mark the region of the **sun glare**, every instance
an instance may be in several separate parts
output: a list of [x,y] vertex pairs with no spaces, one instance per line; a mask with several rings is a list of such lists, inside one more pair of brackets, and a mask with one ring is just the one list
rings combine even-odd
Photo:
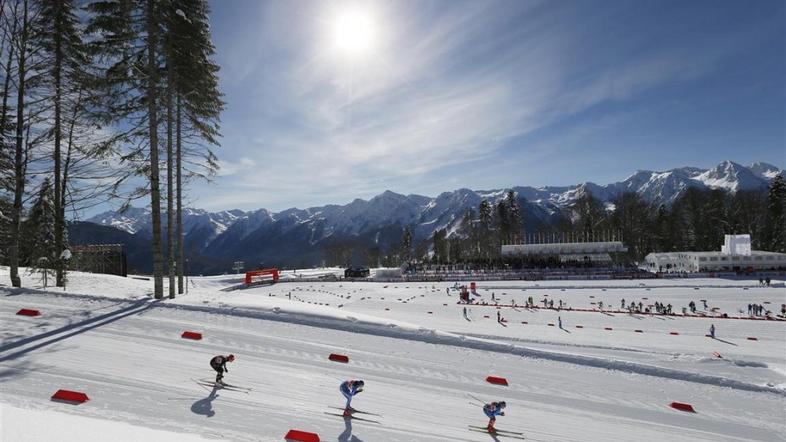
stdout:
[[374,23],[372,17],[368,14],[359,10],[347,10],[337,15],[333,25],[333,30],[334,44],[339,51],[347,55],[356,56],[367,52],[373,47],[375,35]]

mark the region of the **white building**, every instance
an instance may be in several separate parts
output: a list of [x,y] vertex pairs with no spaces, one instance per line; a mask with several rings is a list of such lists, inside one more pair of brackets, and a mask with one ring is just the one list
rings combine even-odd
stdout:
[[684,272],[688,273],[703,272],[748,271],[786,269],[786,254],[772,252],[751,250],[750,235],[725,235],[725,240],[721,251],[707,252],[673,252],[648,254],[645,258],[644,269],[653,272]]

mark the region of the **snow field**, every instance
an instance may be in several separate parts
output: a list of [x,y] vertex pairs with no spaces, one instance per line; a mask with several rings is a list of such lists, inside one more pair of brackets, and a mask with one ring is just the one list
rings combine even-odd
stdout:
[[[131,425],[229,440],[280,440],[289,428],[318,432],[324,440],[434,441],[439,440],[486,441],[490,436],[466,431],[466,424],[482,425],[487,421],[469,394],[484,400],[507,400],[508,414],[498,419],[498,427],[526,433],[531,440],[567,441],[636,440],[784,440],[784,326],[783,322],[686,318],[632,317],[628,315],[501,308],[509,327],[496,324],[496,307],[470,307],[473,321],[464,320],[455,292],[445,293],[446,284],[286,283],[224,293],[225,278],[194,278],[188,295],[157,303],[138,293],[137,280],[73,273],[70,292],[78,288],[82,296],[0,288],[0,401],[29,414],[51,413],[103,419],[121,434],[133,434]],[[686,304],[695,292],[713,293],[721,310],[744,304],[735,300],[737,287],[710,287],[714,281],[700,281],[691,286],[647,289],[541,289],[577,307],[590,303],[589,290],[596,290],[614,304],[611,292],[626,290],[624,297],[654,295]],[[356,408],[382,414],[379,424],[344,420],[325,414],[344,404],[337,385],[348,377],[366,380],[366,391],[352,402]],[[254,388],[249,394],[229,391],[209,392],[192,380],[214,377],[207,363],[213,354],[237,354],[226,379],[229,383]],[[58,387],[86,391],[92,400],[77,407],[48,401]],[[784,302],[783,288],[755,289],[760,301]],[[4,418],[0,440],[21,434],[22,423]],[[693,403],[698,413],[689,415],[666,407],[672,401]],[[504,298],[514,296],[511,289],[488,289],[480,284],[479,294],[489,302],[491,290]],[[41,309],[43,316],[22,319],[14,314],[21,307]],[[510,387],[493,386],[484,381],[489,374],[508,378]],[[720,338],[732,344],[702,337],[713,320]],[[202,332],[202,342],[179,339],[183,330]],[[350,364],[329,362],[328,353],[348,354]],[[546,325],[561,314],[567,332]],[[151,435],[144,440],[172,440],[163,435]],[[747,334],[757,334],[759,341],[743,340]],[[644,334],[634,333],[631,328],[647,326]],[[673,337],[667,330],[678,327],[681,334]],[[723,359],[713,358],[712,351],[721,351]],[[581,321],[583,329],[570,328]],[[615,330],[602,330],[609,323]]]

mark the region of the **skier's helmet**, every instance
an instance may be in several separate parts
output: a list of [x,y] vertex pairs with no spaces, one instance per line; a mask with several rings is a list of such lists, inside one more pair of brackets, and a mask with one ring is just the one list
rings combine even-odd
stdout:
[[506,402],[502,401],[501,401],[497,403],[498,407],[498,408],[502,409],[506,408]]
[[231,355],[228,355],[227,360],[231,362],[235,360],[235,356],[233,354],[229,354]]
[[364,381],[360,380],[356,380],[354,384],[359,388],[363,388],[364,386]]

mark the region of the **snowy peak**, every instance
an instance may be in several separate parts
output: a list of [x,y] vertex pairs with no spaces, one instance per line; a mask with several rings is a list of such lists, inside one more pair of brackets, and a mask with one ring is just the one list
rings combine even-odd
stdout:
[[151,213],[149,209],[145,208],[139,208],[131,207],[122,212],[109,211],[98,214],[87,220],[88,222],[117,228],[131,234],[136,234],[146,228],[149,222]]
[[[522,206],[525,225],[530,232],[551,226],[570,215],[575,202],[584,195],[590,194],[612,211],[615,199],[625,192],[635,192],[650,204],[673,204],[688,188],[719,189],[729,192],[766,189],[770,181],[782,171],[771,164],[755,163],[748,168],[728,160],[710,169],[685,167],[662,171],[639,170],[621,181],[604,185],[588,182],[566,186],[518,187],[475,191],[467,188],[444,192],[435,197],[401,194],[388,190],[368,200],[358,199],[343,205],[328,205],[304,209],[292,208],[276,213],[261,209],[255,211],[229,210],[214,212],[192,208],[184,209],[184,229],[187,247],[198,251],[211,259],[259,261],[264,255],[281,262],[319,262],[326,247],[348,241],[360,246],[383,247],[399,241],[403,225],[412,227],[415,241],[427,239],[437,230],[446,229],[449,235],[459,231],[463,218],[469,209],[477,212],[480,202],[485,200],[493,205],[505,198],[509,190],[513,190]],[[106,212],[87,220],[94,223],[115,227],[135,235],[147,237],[151,234],[150,210],[142,208],[132,208],[122,213]]]
[[693,179],[712,189],[723,189],[731,192],[735,192],[739,190],[747,190],[762,187],[766,187],[766,183],[750,170],[739,164],[729,161],[724,161],[715,167],[697,175]]
[[752,173],[761,179],[766,180],[771,180],[784,171],[775,166],[767,163],[761,162],[756,162],[747,167]]

